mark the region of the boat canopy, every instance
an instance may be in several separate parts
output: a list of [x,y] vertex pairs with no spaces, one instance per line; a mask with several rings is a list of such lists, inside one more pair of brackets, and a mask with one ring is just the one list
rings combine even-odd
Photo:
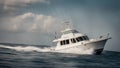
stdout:
[[66,29],[60,32],[64,33],[62,34],[74,33],[79,33],[77,30],[68,28],[69,29]]

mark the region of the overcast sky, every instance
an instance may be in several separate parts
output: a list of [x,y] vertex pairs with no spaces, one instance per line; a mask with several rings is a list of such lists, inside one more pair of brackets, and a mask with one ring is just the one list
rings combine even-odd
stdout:
[[80,32],[83,33],[87,34],[90,38],[95,38],[105,34],[110,33],[110,36],[113,38],[106,43],[105,50],[120,51],[120,39],[119,41],[120,35],[120,30],[119,32],[120,26],[120,0],[0,0],[0,42],[15,43],[31,44],[46,45],[52,45],[52,41],[54,38],[54,32],[60,33],[59,31],[63,28],[60,26],[62,26],[61,22],[66,19],[72,21],[73,26]]

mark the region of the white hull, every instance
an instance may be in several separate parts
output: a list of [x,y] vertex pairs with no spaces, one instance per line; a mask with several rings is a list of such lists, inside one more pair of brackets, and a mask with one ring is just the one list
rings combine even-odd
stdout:
[[106,41],[110,38],[105,38],[107,39],[101,39],[90,41],[89,41],[86,43],[82,42],[84,43],[79,43],[78,45],[78,43],[75,45],[76,44],[72,45],[68,45],[57,47],[55,50],[55,52],[65,53],[69,53],[80,54],[101,54],[102,50],[103,51]]

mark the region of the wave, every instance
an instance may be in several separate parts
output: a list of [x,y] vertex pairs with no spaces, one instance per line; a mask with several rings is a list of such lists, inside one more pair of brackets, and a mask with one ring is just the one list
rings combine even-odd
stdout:
[[44,47],[30,46],[14,46],[4,45],[0,45],[0,48],[5,48],[14,50],[19,51],[32,52],[53,52],[66,53],[79,54],[92,54],[93,53],[93,49],[89,49],[85,50],[77,48],[73,49],[75,48],[71,49],[66,49],[58,51],[53,50],[56,48],[52,47]]
[[14,50],[19,51],[27,51],[27,52],[31,51],[44,52],[49,52],[50,51],[50,47],[46,47],[42,48],[33,46],[12,46],[0,45],[1,48],[5,48]]

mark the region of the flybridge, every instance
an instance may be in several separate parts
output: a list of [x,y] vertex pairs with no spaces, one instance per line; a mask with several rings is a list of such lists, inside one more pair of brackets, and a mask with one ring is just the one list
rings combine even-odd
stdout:
[[66,29],[62,31],[60,31],[64,34],[75,33],[79,33],[77,30],[68,28],[69,29]]
[[[59,38],[52,41],[55,42],[56,42],[64,40],[73,39],[74,42],[74,38],[77,38],[78,41],[80,41],[81,38],[81,42],[83,40],[87,40],[89,38],[84,34],[79,33],[77,30],[71,28],[69,23],[67,22],[68,23],[65,22],[67,26],[67,28],[60,32],[62,32],[61,38]],[[78,40],[78,39],[79,39],[79,40]]]

